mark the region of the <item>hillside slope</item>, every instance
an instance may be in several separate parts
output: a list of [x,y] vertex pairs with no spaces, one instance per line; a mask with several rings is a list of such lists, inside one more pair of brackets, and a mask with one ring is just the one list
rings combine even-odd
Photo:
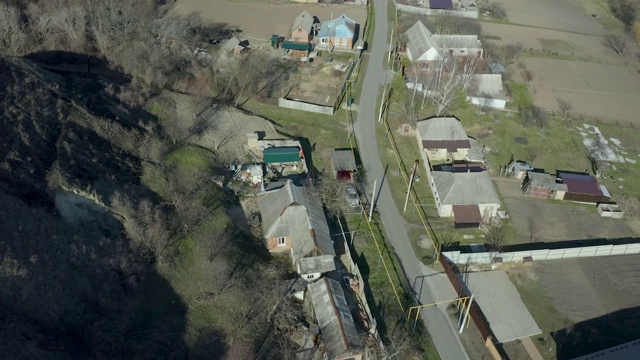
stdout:
[[[169,285],[137,254],[123,234],[122,224],[102,205],[116,191],[154,196],[140,182],[142,158],[97,131],[110,123],[112,129],[124,129],[124,125],[92,115],[90,106],[82,106],[93,92],[77,96],[98,80],[66,77],[45,71],[25,60],[0,58],[0,88],[5,89],[0,100],[0,284],[0,326],[2,358],[10,359],[147,358],[186,358],[187,349],[182,336],[185,326],[185,305]],[[137,134],[144,134],[144,129],[130,127]],[[163,300],[150,306],[159,295]]]

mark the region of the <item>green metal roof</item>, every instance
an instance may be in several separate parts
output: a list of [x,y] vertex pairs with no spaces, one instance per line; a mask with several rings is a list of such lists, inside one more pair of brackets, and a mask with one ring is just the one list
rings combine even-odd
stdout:
[[272,163],[295,162],[300,161],[300,149],[297,147],[272,147],[264,149],[264,163]]
[[310,50],[310,44],[308,43],[303,43],[287,41],[282,42],[282,48],[284,49],[297,50],[301,50],[306,51]]

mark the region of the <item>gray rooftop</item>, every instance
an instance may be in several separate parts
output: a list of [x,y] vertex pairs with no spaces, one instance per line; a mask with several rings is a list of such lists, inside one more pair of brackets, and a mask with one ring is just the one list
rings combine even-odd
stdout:
[[431,174],[442,204],[449,205],[500,204],[500,200],[490,177],[487,172],[476,172],[458,173],[437,171],[433,171]]
[[506,99],[503,87],[502,74],[477,74],[474,79],[475,84],[475,88],[472,92],[478,96],[483,97],[490,97],[494,99]]
[[563,183],[556,183],[556,177],[553,175],[545,173],[541,173],[532,171],[528,171],[527,176],[529,179],[530,185],[534,187],[547,188],[551,190],[560,191],[567,191],[567,185]]
[[335,171],[342,170],[356,170],[356,165],[355,158],[352,150],[348,149],[342,149],[338,150],[335,150],[332,152],[331,159]]
[[468,140],[466,132],[460,121],[454,117],[436,117],[417,122],[417,128],[422,140]]
[[485,158],[483,153],[482,152],[482,148],[478,142],[478,141],[472,138],[468,138],[471,146],[469,151],[468,152],[467,157],[469,161],[476,162],[484,162]]
[[313,27],[314,19],[312,15],[307,11],[305,11],[307,10],[303,11],[295,18],[291,31],[292,33],[298,26],[302,26],[302,27],[306,32],[311,33],[312,27]]
[[477,36],[478,35],[432,35],[432,40],[438,45],[440,49],[470,49],[481,48],[481,44]]
[[360,339],[350,310],[342,288],[338,281],[326,277],[312,284],[308,287],[311,299],[320,331],[320,338],[324,343],[328,354],[328,358],[332,359],[348,351],[360,348]]
[[336,258],[332,255],[324,255],[320,256],[306,258],[299,259],[299,269],[300,274],[324,273],[336,270],[335,261]]
[[283,187],[276,190],[260,193],[258,197],[258,203],[261,213],[264,238],[269,238],[281,236],[290,236],[292,240],[292,258],[297,261],[315,251],[328,255],[336,256],[325,214],[321,204],[317,202],[307,193],[307,189],[293,185],[289,180]]
[[437,45],[432,39],[432,33],[428,29],[421,21],[417,21],[414,25],[409,28],[405,33],[407,40],[407,46],[412,56],[417,59],[427,52],[429,49],[434,48],[438,49]]
[[474,272],[468,273],[467,284],[468,287],[474,295],[474,301],[476,301],[482,310],[491,326],[497,340],[501,343],[508,342],[535,335],[540,334],[541,330],[522,301],[520,296],[517,290],[507,275],[504,271],[487,271],[485,272]]

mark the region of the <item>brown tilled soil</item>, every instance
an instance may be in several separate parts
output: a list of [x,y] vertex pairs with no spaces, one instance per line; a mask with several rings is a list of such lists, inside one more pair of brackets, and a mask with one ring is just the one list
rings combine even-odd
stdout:
[[278,34],[284,36],[290,32],[293,21],[297,15],[306,10],[321,21],[330,20],[332,16],[336,17],[345,14],[363,27],[366,19],[366,7],[356,6],[315,4],[274,4],[252,3],[240,3],[221,0],[177,0],[169,13],[175,16],[186,16],[194,12],[200,15],[204,21],[226,23],[241,30],[243,35],[254,38],[268,41],[272,34]]

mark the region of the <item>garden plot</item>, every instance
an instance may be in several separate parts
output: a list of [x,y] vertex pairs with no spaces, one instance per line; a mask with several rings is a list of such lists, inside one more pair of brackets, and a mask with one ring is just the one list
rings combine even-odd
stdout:
[[323,58],[318,58],[312,63],[303,64],[299,69],[298,73],[292,78],[289,85],[291,90],[285,97],[289,99],[327,106],[333,106],[337,99],[339,92],[345,81],[347,72],[351,62],[344,61],[340,62],[328,62],[324,61],[324,54]]

